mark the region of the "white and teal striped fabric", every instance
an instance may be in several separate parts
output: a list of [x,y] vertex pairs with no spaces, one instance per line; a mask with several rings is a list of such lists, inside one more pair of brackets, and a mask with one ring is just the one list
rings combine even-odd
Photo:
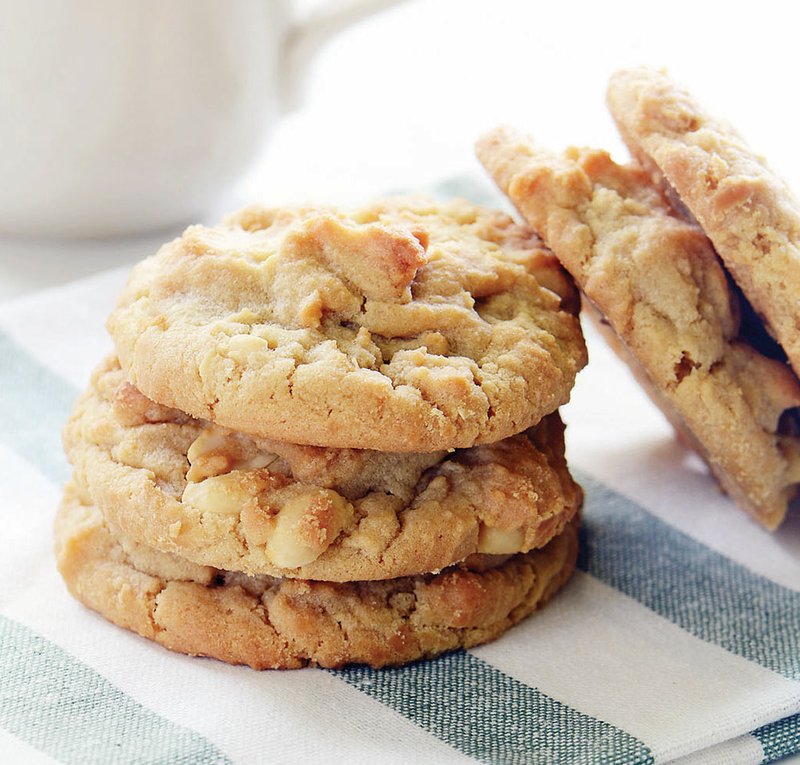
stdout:
[[58,432],[91,368],[110,347],[102,323],[125,276],[119,271],[0,306],[0,514],[0,763],[287,763],[302,762],[395,763],[704,763],[767,763],[800,751],[800,514],[795,511],[779,534],[770,535],[755,526],[717,491],[695,458],[680,449],[662,417],[597,338],[589,334],[591,360],[564,415],[568,422],[568,457],[586,492],[584,547],[577,576],[548,607],[493,644],[395,670],[371,670],[264,672],[176,655],[103,621],[69,598],[54,568],[50,525],[67,472]]

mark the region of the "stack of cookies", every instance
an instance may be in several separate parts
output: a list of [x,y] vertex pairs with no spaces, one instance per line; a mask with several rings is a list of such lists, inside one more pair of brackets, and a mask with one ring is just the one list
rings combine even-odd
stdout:
[[72,594],[106,618],[174,650],[265,668],[398,664],[491,640],[541,605],[567,580],[575,565],[580,490],[567,471],[559,406],[566,401],[586,355],[577,317],[577,294],[558,262],[532,231],[506,216],[467,204],[403,198],[390,200],[345,214],[329,208],[246,209],[216,228],[193,227],[135,269],[108,324],[116,349],[96,370],[65,430],[65,448],[74,468],[56,524],[58,566]]
[[620,166],[604,150],[571,149],[559,157],[512,129],[498,128],[478,143],[478,155],[500,186],[577,281],[584,296],[584,304],[600,328],[674,426],[680,438],[698,452],[726,492],[767,529],[777,528],[800,489],[800,304],[797,287],[800,270],[800,206],[786,186],[728,125],[708,114],[693,98],[661,72],[643,68],[618,72],[608,86],[608,105],[636,161]]

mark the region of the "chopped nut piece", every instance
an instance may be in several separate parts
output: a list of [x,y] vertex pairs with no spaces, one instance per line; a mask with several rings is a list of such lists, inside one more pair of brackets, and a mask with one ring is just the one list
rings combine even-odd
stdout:
[[212,476],[198,483],[188,483],[183,493],[182,502],[205,512],[223,514],[238,515],[246,496],[241,490],[241,486],[236,473],[229,473],[224,475]]
[[121,423],[127,426],[134,426],[149,423],[174,422],[185,422],[190,418],[178,410],[158,404],[142,394],[136,387],[127,382],[122,382],[116,390],[113,404],[114,412]]
[[199,482],[210,477],[236,470],[249,470],[265,468],[277,460],[277,455],[269,452],[258,452],[253,445],[232,432],[218,426],[210,425],[203,429],[198,437],[190,446],[187,455],[190,467],[186,477],[189,482]]
[[275,520],[275,525],[266,547],[268,555],[275,564],[282,567],[292,568],[309,563],[319,557],[336,538],[353,516],[353,507],[334,491],[329,490],[311,489],[304,487],[301,491],[287,501],[280,510]]
[[519,550],[523,542],[523,534],[521,529],[516,529],[508,530],[482,525],[479,533],[478,550],[481,553],[496,554],[503,554],[514,553]]

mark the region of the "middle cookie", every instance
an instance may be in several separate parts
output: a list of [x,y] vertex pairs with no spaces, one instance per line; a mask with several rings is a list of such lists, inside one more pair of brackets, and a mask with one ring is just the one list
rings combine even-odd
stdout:
[[334,581],[387,579],[440,570],[475,554],[508,555],[541,547],[564,528],[580,505],[581,492],[568,473],[564,455],[563,425],[555,413],[533,428],[499,442],[463,450],[428,453],[398,453],[300,446],[246,436],[152,402],[126,381],[116,359],[110,359],[95,372],[90,388],[79,400],[65,432],[65,446],[78,484],[84,487],[108,520],[136,541],[205,565],[248,573]]

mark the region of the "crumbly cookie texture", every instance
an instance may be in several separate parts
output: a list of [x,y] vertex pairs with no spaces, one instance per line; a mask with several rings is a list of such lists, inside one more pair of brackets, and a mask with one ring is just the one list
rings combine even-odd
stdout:
[[557,261],[532,232],[504,215],[463,202],[442,203],[401,197],[345,214],[329,208],[246,209],[214,229],[195,225],[136,268],[107,323],[129,381],[153,400],[238,431],[293,443],[347,448],[423,452],[496,441],[530,427],[567,400],[576,375],[587,359],[575,311],[575,291]]
[[630,150],[659,183],[668,184],[704,229],[723,262],[787,355],[796,373],[800,372],[800,204],[784,182],[744,142],[730,126],[705,112],[690,95],[660,71],[642,68],[617,72],[610,81],[606,101]]
[[581,290],[624,344],[624,355],[670,420],[704,458],[724,489],[768,529],[779,526],[800,482],[800,442],[796,425],[800,386],[788,366],[759,353],[739,331],[739,307],[711,246],[699,227],[675,215],[641,168],[617,166],[604,151],[571,149],[561,158],[537,147],[529,138],[509,129],[498,129],[481,139],[477,154],[500,186],[573,275]]
[[196,565],[133,543],[109,527],[100,512],[82,499],[74,485],[69,485],[55,523],[58,566],[70,592],[80,601],[112,622],[176,651],[256,668],[297,668],[312,664],[333,668],[350,663],[365,663],[377,667],[400,664],[493,640],[546,602],[567,580],[574,569],[577,553],[577,524],[571,524],[542,550],[516,556],[487,570],[450,569],[442,573],[377,582],[340,584],[247,576]]
[[75,477],[113,524],[137,541],[203,564],[255,574],[340,581],[384,579],[439,570],[477,554],[506,555],[541,547],[561,531],[577,511],[582,494],[568,473],[564,455],[563,426],[556,412],[526,432],[499,442],[450,452],[398,453],[301,446],[246,436],[152,402],[126,381],[116,359],[110,358],[94,372],[90,388],[79,400],[64,433],[65,449],[75,468]]

